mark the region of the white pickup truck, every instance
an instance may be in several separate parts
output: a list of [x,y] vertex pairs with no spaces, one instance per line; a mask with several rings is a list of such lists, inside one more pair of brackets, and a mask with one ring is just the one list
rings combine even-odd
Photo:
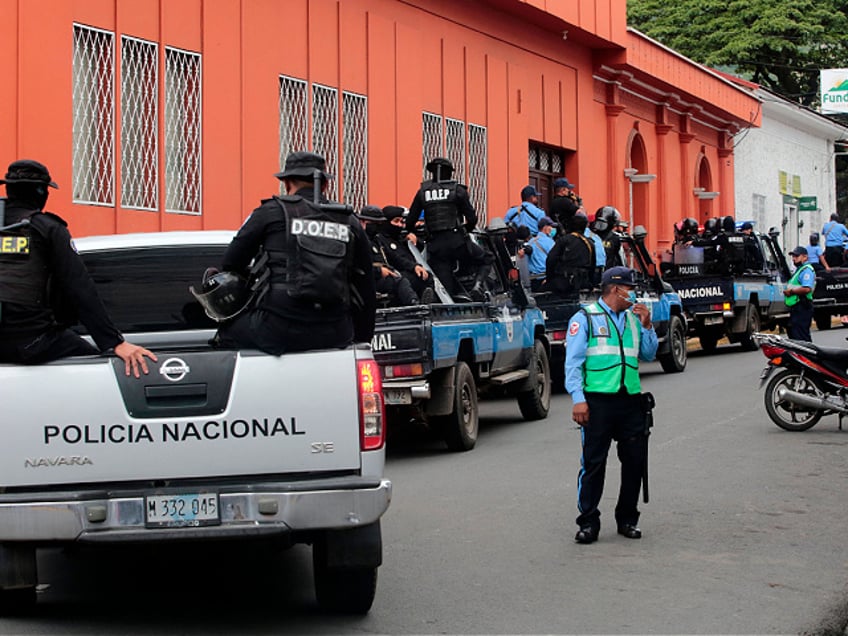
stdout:
[[307,543],[313,546],[315,591],[320,607],[332,611],[366,613],[372,605],[382,553],[380,519],[391,501],[391,483],[383,478],[385,429],[379,369],[368,346],[307,352],[274,357],[255,351],[217,350],[207,344],[215,329],[189,292],[207,266],[218,266],[232,232],[170,232],[83,238],[75,242],[112,317],[130,341],[149,347],[160,358],[141,379],[125,376],[123,364],[117,357],[93,356],[70,358],[39,366],[0,365],[3,406],[0,433],[0,611],[15,612],[34,604],[37,581],[36,548],[81,542],[89,544],[278,537],[284,544]]

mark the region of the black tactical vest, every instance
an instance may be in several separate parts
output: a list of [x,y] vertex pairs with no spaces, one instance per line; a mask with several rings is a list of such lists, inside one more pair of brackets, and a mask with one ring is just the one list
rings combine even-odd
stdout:
[[421,184],[421,192],[423,199],[424,218],[427,230],[432,233],[454,229],[460,226],[460,221],[457,206],[457,181],[444,181],[438,182],[426,181]]
[[271,288],[284,289],[285,295],[271,294],[269,302],[282,304],[282,313],[287,314],[287,309],[310,307],[317,309],[341,309],[350,306],[350,282],[352,270],[354,234],[351,230],[349,208],[329,205],[318,206],[298,196],[275,197],[285,218],[285,233],[273,233],[266,237],[264,249],[268,256],[267,266],[270,270]]
[[48,304],[48,290],[49,268],[46,246],[40,234],[33,228],[31,223],[26,223],[17,229],[0,232],[0,302],[7,302],[35,308],[45,308]]

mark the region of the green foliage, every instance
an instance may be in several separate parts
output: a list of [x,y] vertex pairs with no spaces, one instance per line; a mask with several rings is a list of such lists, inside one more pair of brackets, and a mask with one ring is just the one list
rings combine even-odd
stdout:
[[757,83],[787,98],[809,106],[819,104],[819,69],[848,67],[848,0],[707,0],[628,0],[628,24],[648,36],[700,63],[722,69]]

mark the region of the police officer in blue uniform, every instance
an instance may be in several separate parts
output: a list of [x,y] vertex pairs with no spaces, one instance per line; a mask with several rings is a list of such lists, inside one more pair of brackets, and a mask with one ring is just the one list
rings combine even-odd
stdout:
[[412,242],[418,240],[414,233],[419,215],[423,210],[426,230],[428,234],[427,249],[429,266],[453,297],[462,297],[465,291],[453,274],[458,264],[461,268],[472,267],[475,273],[474,285],[467,293],[472,300],[484,300],[486,290],[485,283],[494,262],[494,257],[472,241],[468,235],[476,226],[478,218],[465,186],[452,179],[453,165],[447,158],[439,157],[429,162],[426,167],[432,178],[422,183],[411,204],[405,227]]
[[[5,184],[8,198],[0,232],[0,362],[27,364],[37,364],[73,355],[91,355],[111,350],[124,361],[126,374],[140,377],[139,372],[148,373],[146,358],[156,361],[156,356],[146,349],[126,341],[109,316],[98,294],[94,283],[75,249],[65,221],[57,215],[44,210],[51,188],[59,189],[44,165],[34,160],[19,160],[12,163],[0,184]],[[69,328],[79,321],[85,326],[97,346],[91,345]]]
[[274,355],[319,348],[342,348],[354,342],[370,342],[374,329],[376,298],[368,238],[349,207],[330,203],[323,196],[329,179],[322,156],[309,152],[294,152],[287,157],[284,171],[274,175],[284,183],[286,195],[263,200],[242,225],[224,255],[222,266],[225,271],[238,273],[252,280],[256,295],[244,312],[219,330],[214,342],[223,347],[256,348]]
[[587,545],[597,540],[600,529],[600,503],[604,486],[607,458],[612,440],[617,441],[617,451],[621,466],[621,484],[615,514],[618,534],[637,540],[643,535],[638,527],[639,511],[637,507],[640,489],[647,464],[647,413],[643,404],[637,361],[654,359],[658,344],[648,307],[635,301],[633,271],[625,267],[613,267],[602,273],[602,298],[576,313],[570,322],[566,343],[565,385],[573,400],[572,418],[581,428],[582,451],[581,466],[578,476],[578,531],[574,540]]

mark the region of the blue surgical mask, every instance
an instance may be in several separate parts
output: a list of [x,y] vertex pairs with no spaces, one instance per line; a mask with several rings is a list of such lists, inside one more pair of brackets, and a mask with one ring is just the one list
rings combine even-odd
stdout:
[[550,237],[553,238],[555,237],[557,232],[556,228],[553,228],[550,233]]
[[626,296],[619,293],[618,295],[621,299],[626,300],[632,305],[637,303],[637,298],[635,290],[629,290]]

